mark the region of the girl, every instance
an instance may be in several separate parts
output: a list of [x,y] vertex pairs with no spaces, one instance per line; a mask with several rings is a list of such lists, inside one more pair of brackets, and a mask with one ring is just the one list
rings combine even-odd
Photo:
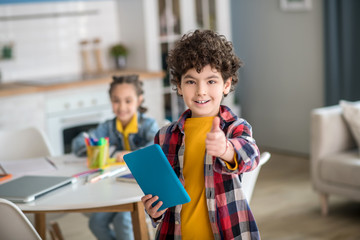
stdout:
[[[109,146],[116,145],[116,156],[117,161],[123,161],[123,156],[130,152],[148,145],[152,144],[155,135],[158,130],[158,126],[155,120],[144,115],[146,108],[142,107],[143,100],[144,102],[142,84],[137,75],[129,75],[127,76],[114,76],[113,81],[110,85],[109,93],[113,111],[116,116],[114,119],[108,120],[103,123],[99,124],[97,128],[89,131],[88,134],[92,137],[100,139],[102,137],[109,137]],[[122,239],[133,239],[133,234],[131,216],[129,212],[119,212],[117,213],[93,213],[90,217],[89,225],[92,232],[99,240]],[[86,146],[82,132],[72,141],[72,149],[76,156],[86,152]],[[112,222],[114,226],[114,231],[109,227]]]

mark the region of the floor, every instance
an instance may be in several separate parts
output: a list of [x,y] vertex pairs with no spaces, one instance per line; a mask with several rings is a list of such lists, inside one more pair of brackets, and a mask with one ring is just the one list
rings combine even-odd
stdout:
[[[305,157],[282,154],[271,152],[272,155],[270,161],[261,169],[251,203],[251,207],[261,233],[262,239],[267,240],[360,240],[360,202],[354,202],[350,200],[334,196],[330,196],[330,207],[329,216],[325,217],[321,216],[318,195],[312,190],[309,173],[309,160]],[[65,239],[70,240],[95,240],[87,226],[87,217],[82,214],[67,214],[58,220]]]

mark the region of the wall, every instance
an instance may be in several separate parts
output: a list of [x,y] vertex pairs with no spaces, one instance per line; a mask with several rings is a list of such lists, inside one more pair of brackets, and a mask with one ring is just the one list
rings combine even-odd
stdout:
[[241,105],[242,115],[253,127],[254,136],[260,146],[290,152],[305,154],[309,154],[310,124],[310,112],[313,108],[322,106],[324,97],[323,82],[324,75],[323,70],[323,32],[322,1],[312,0],[312,10],[300,12],[288,12],[280,10],[280,0],[232,0],[232,26],[234,46],[238,55],[245,62],[245,66],[240,72],[240,80],[237,93]]
[[[10,4],[0,4],[0,47],[5,44],[10,42],[14,42],[13,59],[9,60],[0,60],[0,68],[2,75],[2,82],[11,82],[17,80],[24,80],[51,76],[73,74],[78,74],[82,72],[82,60],[80,56],[80,41],[85,40],[92,41],[96,38],[101,38],[100,48],[102,51],[102,61],[106,68],[111,68],[113,65],[108,56],[108,49],[111,44],[117,42],[121,39],[119,23],[117,15],[117,2],[114,0],[99,1],[75,1],[41,2]],[[91,68],[95,69],[94,59],[91,54]],[[95,45],[89,44],[88,49],[93,49]]]

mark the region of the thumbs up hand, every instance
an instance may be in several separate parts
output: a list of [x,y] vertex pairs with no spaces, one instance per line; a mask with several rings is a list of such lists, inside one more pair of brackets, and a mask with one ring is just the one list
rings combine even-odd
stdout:
[[220,128],[220,117],[216,116],[213,121],[212,127],[210,131],[210,132],[207,133],[206,141],[205,139],[206,149],[208,154],[217,157],[221,157],[226,153],[227,147],[227,140],[224,133]]

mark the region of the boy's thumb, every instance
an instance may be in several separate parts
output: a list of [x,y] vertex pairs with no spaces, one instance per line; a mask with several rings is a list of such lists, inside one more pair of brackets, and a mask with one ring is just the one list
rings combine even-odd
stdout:
[[213,120],[212,129],[211,127],[211,132],[221,131],[220,126],[220,119],[217,115]]

